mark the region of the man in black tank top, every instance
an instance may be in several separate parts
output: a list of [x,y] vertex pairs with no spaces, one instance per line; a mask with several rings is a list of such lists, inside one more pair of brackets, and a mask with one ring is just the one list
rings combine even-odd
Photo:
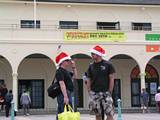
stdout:
[[94,62],[90,64],[88,69],[87,72],[87,76],[89,79],[87,83],[87,85],[89,93],[91,100],[89,106],[91,111],[95,113],[96,117],[96,120],[104,120],[104,114],[106,114],[107,118],[107,120],[113,120],[114,111],[113,108],[113,104],[112,93],[114,85],[114,78],[115,70],[111,63],[107,61],[102,58],[105,54],[105,50],[100,46],[98,46],[98,45],[91,49],[91,54],[93,61]]

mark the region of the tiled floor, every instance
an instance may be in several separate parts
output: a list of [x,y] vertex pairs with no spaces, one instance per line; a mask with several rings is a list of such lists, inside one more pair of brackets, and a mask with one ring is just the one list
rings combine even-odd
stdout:
[[[156,113],[152,114],[154,113],[142,114],[133,113],[131,114],[122,114],[122,120],[160,120],[160,114]],[[15,120],[55,120],[55,115],[32,115],[28,116],[17,116],[16,115]],[[81,120],[95,120],[95,117],[92,115],[85,114],[81,114]],[[7,118],[4,116],[0,116],[0,120],[11,120],[10,116],[9,118]],[[118,120],[117,117],[117,113],[114,117],[114,120]]]

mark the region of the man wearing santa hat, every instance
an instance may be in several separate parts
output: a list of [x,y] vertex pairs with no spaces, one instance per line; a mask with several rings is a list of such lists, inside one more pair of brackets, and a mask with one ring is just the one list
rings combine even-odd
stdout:
[[[72,107],[72,99],[71,94],[73,91],[73,84],[72,79],[75,80],[77,76],[77,72],[75,63],[72,59],[71,61],[71,57],[67,54],[65,52],[61,52],[58,56],[57,54],[56,61],[58,68],[56,71],[55,79],[56,77],[56,79],[59,83],[62,93],[58,96],[57,95],[58,109],[57,113],[62,113],[64,110],[64,105],[70,104]],[[70,66],[72,68],[72,72],[71,72],[67,70]]]
[[87,72],[88,78],[87,85],[90,97],[90,102],[89,107],[92,113],[93,112],[94,112],[96,116],[96,120],[104,120],[105,116],[104,115],[108,116],[106,120],[113,120],[114,111],[113,108],[113,104],[112,93],[114,85],[114,78],[115,70],[111,63],[103,59],[104,54],[105,56],[105,51],[101,46],[97,45],[94,47],[90,50],[92,59],[93,59],[93,63],[90,64],[88,69]]

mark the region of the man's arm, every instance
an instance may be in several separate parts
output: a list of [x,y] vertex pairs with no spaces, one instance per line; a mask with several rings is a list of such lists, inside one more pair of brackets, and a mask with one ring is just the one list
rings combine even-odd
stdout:
[[67,104],[69,103],[69,101],[66,88],[64,81],[61,81],[59,82],[62,93],[64,97],[64,103]]
[[111,73],[113,74],[109,74],[109,92],[112,94],[114,86],[114,77],[115,73]]
[[87,86],[87,89],[89,93],[91,89],[91,80],[88,78],[86,86]]

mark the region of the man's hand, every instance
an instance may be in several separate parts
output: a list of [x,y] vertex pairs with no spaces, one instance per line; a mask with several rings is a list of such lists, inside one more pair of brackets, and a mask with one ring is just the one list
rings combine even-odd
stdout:
[[72,59],[71,64],[72,68],[76,68],[75,60],[74,62]]
[[66,106],[69,102],[69,100],[67,96],[64,96],[64,104],[66,104]]

